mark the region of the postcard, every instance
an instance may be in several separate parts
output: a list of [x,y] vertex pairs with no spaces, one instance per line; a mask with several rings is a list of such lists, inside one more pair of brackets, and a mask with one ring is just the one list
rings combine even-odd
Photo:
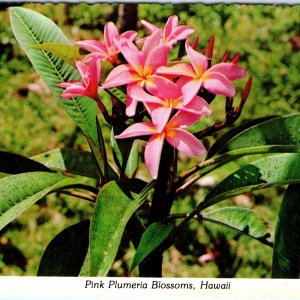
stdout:
[[1,0],[0,6],[0,297],[7,300],[22,299],[119,299],[123,297],[134,299],[160,297],[167,299],[299,299],[300,204],[299,200],[300,168],[299,128],[300,8],[298,1],[121,1],[51,1],[11,2]]

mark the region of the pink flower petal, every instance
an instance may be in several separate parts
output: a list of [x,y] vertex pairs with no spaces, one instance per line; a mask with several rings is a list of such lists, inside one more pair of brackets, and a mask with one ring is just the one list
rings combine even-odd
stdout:
[[123,131],[120,135],[116,135],[115,138],[117,139],[121,139],[133,137],[143,136],[148,135],[152,135],[157,133],[156,129],[152,123],[150,122],[140,122],[142,123],[137,123],[132,125]]
[[115,42],[118,47],[126,60],[133,69],[135,69],[138,74],[142,76],[142,72],[145,62],[145,58],[143,53],[137,49],[135,45],[130,41],[127,39],[123,38],[119,38],[117,41],[115,38]]
[[191,80],[186,80],[185,84],[182,85],[182,91],[183,99],[183,103],[186,104],[192,100],[197,94],[201,87],[202,83],[202,79],[189,79]]
[[167,41],[169,36],[171,35],[178,25],[178,17],[176,16],[170,16],[167,21],[164,27],[163,36],[163,40],[166,41]]
[[121,34],[120,36],[130,40],[131,41],[133,41],[137,35],[137,32],[132,30],[128,30],[130,31],[127,31]]
[[201,156],[205,154],[206,150],[202,143],[190,133],[186,131],[181,129],[176,128],[171,130],[166,133],[166,140],[175,148],[180,151],[189,156]]
[[[169,120],[171,114],[173,110],[173,108],[171,107],[162,106],[158,106],[154,109],[152,109],[151,116],[153,124],[156,126],[158,132],[162,132],[164,129]],[[151,105],[150,108],[151,110]]]
[[101,72],[101,61],[98,57],[98,59],[92,60],[90,64],[88,69],[89,83],[87,88],[92,95],[94,95],[93,97],[94,99],[98,98],[98,85],[100,80]]
[[105,24],[104,31],[104,37],[105,43],[107,48],[114,47],[115,45],[113,40],[116,36],[120,35],[119,34],[118,30],[113,22],[109,22]]
[[85,40],[83,41],[79,41],[75,43],[77,45],[91,52],[99,52],[104,54],[105,52],[106,54],[106,49],[105,45],[101,42],[96,40]]
[[135,115],[136,111],[136,109],[138,102],[137,100],[133,98],[127,93],[126,98],[126,115],[129,117],[131,117]]
[[211,67],[207,72],[217,72],[222,74],[228,78],[229,80],[233,80],[245,77],[246,76],[246,72],[240,67],[232,63],[220,63]]
[[197,114],[192,114],[184,111],[180,111],[176,113],[168,123],[166,126],[166,130],[170,130],[176,128],[185,128],[199,121],[200,116]]
[[202,98],[198,96],[196,96],[187,104],[186,105],[182,105],[182,107],[181,109],[185,111],[203,116],[206,116],[211,114],[211,110],[209,104]]
[[146,102],[157,103],[162,105],[165,103],[160,98],[153,96],[145,92],[143,88],[140,86],[133,86],[129,88],[131,89],[127,89],[127,94],[131,97],[137,100],[142,102]]
[[190,61],[198,77],[201,77],[202,75],[206,70],[208,66],[208,61],[206,57],[202,54],[196,51],[187,43],[186,44],[186,50]]
[[159,28],[153,24],[152,24],[145,20],[141,20],[142,25],[149,31],[152,33],[153,32]]
[[189,77],[196,78],[196,74],[195,74],[192,66],[188,64],[182,63],[180,63],[173,66],[167,67],[161,67],[157,69],[157,74],[170,75],[175,76],[173,77],[181,76],[185,76]]
[[153,179],[156,179],[158,175],[159,168],[162,150],[164,142],[164,138],[165,134],[163,133],[161,134],[156,134],[152,136],[149,140],[146,145],[144,154],[145,162],[146,165]]
[[104,89],[113,87],[118,86],[124,85],[135,82],[139,81],[140,79],[135,76],[136,72],[131,69],[128,65],[119,65],[110,72],[102,86]]
[[105,54],[103,53],[98,52],[94,52],[92,53],[91,53],[85,56],[82,61],[85,63],[89,63],[93,60],[95,59],[99,59],[106,60],[108,57],[106,53]]
[[152,86],[148,87],[147,85],[147,90],[152,94],[162,99],[175,99],[181,97],[181,88],[176,84],[168,79],[164,77],[158,76],[154,76],[153,75],[152,80],[153,78],[154,90]]
[[86,88],[81,85],[83,84],[80,83],[75,85],[73,85],[66,88],[61,95],[61,97],[65,99],[80,96],[89,96],[86,91]]
[[206,72],[203,77],[203,87],[212,93],[225,96],[228,97],[232,97],[234,96],[236,92],[234,87],[229,79],[220,73],[214,72]]
[[175,35],[177,40],[183,40],[187,38],[193,34],[194,33],[194,29],[189,26],[181,26],[177,27],[174,31],[174,35]]
[[166,66],[169,52],[170,52],[171,48],[167,45],[159,45],[152,49],[147,57],[144,67],[144,71],[150,70],[149,71],[149,75],[155,73],[157,69],[158,68],[162,66]]
[[156,29],[151,35],[145,39],[144,44],[142,50],[142,51],[145,55],[145,57],[147,57],[152,49],[160,44],[161,41],[162,31],[161,29]]
[[57,84],[54,85],[62,88],[66,88],[75,84],[79,84],[82,85],[82,83],[77,81],[72,80],[70,81],[61,83]]
[[77,60],[76,59],[75,64],[79,72],[81,78],[84,83],[87,84],[88,82],[86,75],[88,72],[88,66],[86,64],[79,60]]

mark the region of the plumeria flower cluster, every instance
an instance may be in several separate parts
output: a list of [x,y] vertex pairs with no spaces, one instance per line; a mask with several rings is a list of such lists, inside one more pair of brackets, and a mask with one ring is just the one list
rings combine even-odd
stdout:
[[[142,103],[148,119],[130,126],[115,138],[122,139],[146,136],[150,136],[145,148],[144,157],[146,165],[152,177],[157,179],[163,146],[165,141],[178,150],[189,156],[203,156],[206,151],[201,142],[192,134],[185,129],[199,121],[201,117],[209,115],[211,111],[209,104],[200,96],[203,89],[214,95],[221,95],[231,99],[237,94],[232,81],[246,76],[246,72],[240,67],[236,65],[237,61],[227,62],[227,56],[222,62],[211,66],[211,57],[212,49],[208,49],[210,53],[206,58],[205,51],[197,52],[196,47],[197,41],[192,43],[187,39],[194,33],[194,29],[189,26],[179,24],[177,16],[171,16],[162,29],[142,19],[142,24],[151,35],[136,41],[137,33],[133,31],[128,31],[119,35],[118,29],[111,21],[106,24],[104,30],[104,42],[92,40],[80,41],[75,44],[90,52],[82,61],[74,62],[81,76],[82,82],[69,82],[58,84],[66,90],[61,94],[64,99],[76,96],[87,96],[95,100],[103,113],[105,109],[98,96],[98,86],[100,81],[101,61],[105,60],[111,63],[114,67],[105,79],[101,89],[120,88],[126,92],[126,116],[133,119],[137,112],[138,103]],[[168,59],[170,53],[179,41],[185,44],[186,57],[184,61],[179,59],[176,64],[170,65]],[[124,63],[118,63],[118,58],[121,54]]]

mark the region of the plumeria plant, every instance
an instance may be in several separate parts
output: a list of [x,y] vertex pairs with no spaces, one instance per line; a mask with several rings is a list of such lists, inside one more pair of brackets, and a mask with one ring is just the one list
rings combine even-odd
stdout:
[[[125,231],[136,250],[133,258],[130,272],[138,267],[140,276],[155,277],[162,276],[163,253],[180,238],[190,222],[211,222],[232,228],[261,242],[263,247],[273,247],[273,277],[300,277],[299,255],[300,239],[299,235],[300,215],[299,192],[300,173],[299,134],[300,114],[254,120],[238,126],[231,126],[239,117],[250,92],[252,80],[238,64],[240,53],[231,57],[229,51],[218,61],[213,57],[214,35],[209,39],[207,47],[202,49],[192,27],[180,24],[177,16],[170,16],[162,29],[142,19],[141,23],[148,35],[141,37],[134,30],[120,33],[114,23],[109,22],[104,25],[103,40],[83,40],[72,44],[52,21],[36,12],[20,7],[13,7],[9,9],[12,29],[17,40],[39,74],[76,124],[80,127],[90,146],[90,151],[80,152],[70,149],[54,149],[31,158],[26,158],[17,154],[1,152],[0,207],[0,228],[4,227],[30,206],[50,193],[66,193],[74,197],[93,203],[94,208],[90,219],[67,228],[53,239],[47,247],[41,259],[38,275],[49,276],[106,276],[113,265]],[[265,221],[253,210],[238,206],[211,208],[216,204],[233,196],[277,185],[288,185],[278,216],[274,240]],[[225,177],[209,190],[205,190],[202,197],[193,210],[173,213],[172,209],[175,201],[185,201],[179,196],[190,193],[192,185],[205,175],[213,176],[223,165],[243,158],[243,165]],[[214,113],[211,107],[211,101],[224,101],[224,120],[206,128],[202,119]],[[208,149],[202,142],[203,138],[228,127],[225,133]],[[186,167],[179,157],[194,156],[195,165]],[[241,93],[234,87],[235,80],[245,81]],[[111,129],[110,141],[102,133],[104,127]],[[140,153],[146,168],[139,160]]]

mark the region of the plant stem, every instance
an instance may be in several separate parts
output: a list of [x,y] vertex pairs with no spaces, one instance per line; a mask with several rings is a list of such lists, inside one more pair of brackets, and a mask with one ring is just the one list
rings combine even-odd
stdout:
[[171,165],[173,161],[173,156],[174,152],[172,147],[169,144],[165,143],[163,147],[160,164],[158,176],[153,196],[151,208],[150,210],[149,225],[155,222],[164,221],[165,215],[163,211],[163,207],[165,206],[166,197],[169,191],[170,182],[170,171]]
[[95,196],[88,194],[83,193],[74,191],[73,192],[67,191],[62,191],[58,193],[63,194],[78,198],[89,201],[90,202],[95,203],[96,200],[96,196]]
[[[174,176],[170,171],[173,161],[174,154],[174,150],[169,144],[165,143],[163,147],[160,164],[159,170],[152,201],[149,218],[149,225],[155,222],[166,222],[169,211],[169,207],[172,200],[170,197],[170,188],[173,184],[173,180]],[[139,267],[141,277],[162,277],[163,249],[158,248],[149,255],[145,260]]]

